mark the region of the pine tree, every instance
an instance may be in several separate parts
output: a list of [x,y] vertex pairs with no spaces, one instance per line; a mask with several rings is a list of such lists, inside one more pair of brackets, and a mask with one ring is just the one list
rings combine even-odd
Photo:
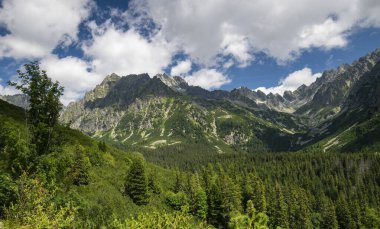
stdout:
[[134,203],[138,205],[144,205],[148,203],[148,180],[147,178],[145,166],[143,160],[140,158],[138,158],[133,161],[128,174],[126,178],[125,189],[125,193],[130,196]]
[[175,193],[182,192],[180,191],[185,191],[185,186],[183,178],[183,174],[179,171],[177,171],[176,174],[176,178],[173,190]]
[[160,194],[162,190],[161,189],[160,185],[157,183],[157,179],[155,173],[152,174],[151,173],[148,179],[148,186],[151,191],[155,194]]
[[321,203],[322,207],[321,205],[321,228],[332,229],[337,229],[338,227],[338,222],[337,220],[334,206],[331,200],[324,196],[322,196]]
[[218,186],[220,187],[222,204],[221,203],[222,211],[223,221],[222,221],[225,226],[227,226],[230,220],[232,212],[233,214],[236,210],[238,212],[242,210],[241,207],[241,195],[239,187],[233,181],[229,176],[225,174],[221,174],[218,179]]
[[91,164],[89,159],[86,155],[85,157],[84,148],[81,146],[77,146],[75,154],[74,165],[71,171],[71,175],[74,184],[79,186],[82,185],[86,185],[89,183],[90,179],[89,170],[91,166]]
[[275,188],[275,193],[273,207],[274,211],[271,217],[271,222],[274,227],[279,226],[282,228],[289,228],[288,215],[288,210],[285,201],[281,186],[276,181]]
[[353,199],[354,200],[351,200],[349,204],[349,208],[352,220],[352,222],[355,228],[361,228],[362,223],[360,222],[362,221],[361,216],[360,208],[359,204],[357,200]]
[[337,201],[336,206],[336,213],[339,226],[339,228],[351,228],[353,225],[352,219],[348,204],[343,194],[340,194]]
[[266,212],[266,202],[265,187],[262,181],[257,175],[253,173],[249,173],[246,177],[244,182],[243,199],[244,203],[247,203],[248,200],[252,200],[258,211],[262,212]]
[[205,192],[200,183],[199,177],[198,174],[194,174],[191,176],[190,185],[190,198],[191,206],[190,206],[192,213],[202,219],[205,219],[207,215],[207,197]]
[[216,182],[212,182],[210,188],[208,195],[207,193],[208,208],[207,221],[211,224],[217,227],[218,226],[222,223],[222,196],[220,188],[217,184]]
[[312,228],[311,216],[311,212],[309,204],[308,199],[304,190],[300,188],[296,187],[293,187],[290,191],[290,198],[288,203],[290,203],[289,210],[290,213],[289,218],[290,218],[289,223],[290,228]]
[[261,212],[257,212],[252,201],[253,200],[248,200],[247,203],[246,215],[243,215],[239,213],[235,213],[232,217],[228,225],[230,227],[228,228],[238,229],[242,228],[251,229],[268,229],[268,223],[269,219],[267,215],[266,214]]

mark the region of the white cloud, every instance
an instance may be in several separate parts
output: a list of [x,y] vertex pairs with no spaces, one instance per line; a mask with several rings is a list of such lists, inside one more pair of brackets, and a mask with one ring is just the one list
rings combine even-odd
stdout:
[[0,83],[0,95],[11,95],[20,94],[20,91],[19,91],[13,87],[7,86],[2,86]]
[[65,46],[77,40],[78,26],[89,14],[91,7],[90,0],[30,0],[26,1],[22,0],[4,0],[0,9],[0,24],[4,26],[11,33],[4,36],[0,36],[0,57],[25,58],[38,58],[49,54],[57,45],[61,45]]
[[201,69],[190,76],[186,76],[184,79],[186,80],[189,85],[198,86],[199,86],[208,90],[211,89],[215,89],[220,87],[223,85],[230,83],[231,81],[228,77],[214,69]]
[[[246,37],[235,34],[230,34],[226,33],[224,37],[221,45],[223,48],[223,54],[227,56],[230,55],[234,58],[235,61],[238,65],[238,67],[245,67],[249,65],[253,60],[253,56],[250,52],[251,48],[249,42],[249,41]],[[223,66],[228,67],[228,64]]]
[[137,11],[143,11],[142,15],[149,16],[160,25],[162,34],[172,42],[181,45],[185,53],[189,55],[192,60],[207,66],[215,66],[215,59],[220,55],[232,55],[237,65],[246,66],[253,60],[252,53],[263,52],[272,57],[281,63],[297,58],[303,50],[315,47],[324,49],[339,48],[347,44],[349,35],[356,27],[367,27],[371,26],[380,27],[380,0],[339,0],[333,1],[323,0],[319,1],[309,0],[285,0],[281,1],[273,0],[238,1],[222,0],[211,0],[207,1],[199,0],[186,1],[180,0],[135,0],[131,7]]
[[178,76],[183,75],[187,73],[191,70],[192,64],[190,60],[186,60],[184,61],[178,62],[177,65],[172,68],[171,71],[170,75],[173,76]]
[[265,93],[268,94],[270,93],[283,95],[284,92],[288,90],[293,91],[297,89],[300,86],[304,84],[308,87],[311,83],[315,82],[316,79],[322,75],[321,73],[317,73],[313,74],[310,68],[306,67],[302,69],[291,73],[279,82],[279,86],[267,88],[263,87],[260,87],[254,90],[260,90]]
[[90,25],[94,37],[92,41],[84,44],[82,48],[87,56],[92,59],[92,64],[94,71],[104,75],[114,72],[119,75],[123,75],[141,73],[146,73],[153,75],[163,71],[164,68],[170,64],[173,55],[175,51],[174,47],[172,46],[163,39],[159,33],[154,36],[149,40],[146,39],[133,29],[126,31],[117,28],[109,22],[99,26],[92,23]]
[[60,59],[55,56],[49,56],[41,61],[41,68],[47,71],[48,76],[54,80],[59,81],[60,85],[65,86],[65,91],[62,101],[66,106],[69,102],[74,101],[83,96],[85,92],[94,88],[97,84],[101,82],[104,76],[93,72],[90,69],[91,65],[88,63],[76,57],[71,57],[71,56]]

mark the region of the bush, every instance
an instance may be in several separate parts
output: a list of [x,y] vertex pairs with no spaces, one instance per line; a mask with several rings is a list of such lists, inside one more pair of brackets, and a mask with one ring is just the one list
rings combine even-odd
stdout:
[[187,205],[188,205],[188,199],[186,194],[182,192],[175,193],[171,191],[168,191],[166,194],[166,204],[171,207],[175,210],[181,210],[181,208]]

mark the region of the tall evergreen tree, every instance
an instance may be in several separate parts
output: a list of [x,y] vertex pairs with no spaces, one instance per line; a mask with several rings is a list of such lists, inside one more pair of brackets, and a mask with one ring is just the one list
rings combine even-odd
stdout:
[[176,174],[176,178],[175,183],[173,189],[175,190],[172,190],[176,193],[183,191],[185,191],[185,183],[183,178],[183,174],[179,171],[177,171]]
[[192,213],[202,219],[205,219],[207,215],[207,198],[206,193],[200,183],[199,177],[197,173],[196,173],[191,176],[190,185],[190,200],[191,206],[190,206]]
[[220,188],[215,181],[211,183],[209,192],[207,194],[208,208],[207,221],[212,224],[212,225],[217,226],[221,225],[223,217],[222,214],[222,196]]
[[246,177],[244,183],[244,187],[243,194],[244,204],[246,204],[248,200],[252,200],[254,204],[256,209],[260,212],[264,212],[265,213],[267,209],[266,204],[266,200],[265,187],[261,179],[257,175],[253,173],[249,173]]
[[321,203],[321,225],[320,223],[321,228],[332,229],[337,229],[338,227],[338,223],[336,215],[334,206],[331,200],[328,198],[324,196],[322,196]]
[[222,211],[223,221],[222,221],[225,226],[227,226],[229,221],[230,221],[231,215],[232,213],[237,212],[242,210],[241,207],[241,195],[239,186],[226,174],[222,173],[218,178],[218,186],[220,187],[222,204],[221,203]]
[[285,201],[281,186],[276,181],[275,188],[275,193],[273,207],[272,206],[273,210],[271,217],[271,223],[274,227],[279,226],[282,228],[289,228],[288,215],[288,210]]
[[130,196],[134,203],[138,205],[144,205],[148,203],[148,181],[146,173],[145,165],[142,158],[138,158],[133,161],[128,174],[126,178],[125,189],[125,193]]
[[353,228],[353,223],[351,215],[348,204],[343,194],[341,193],[338,198],[336,205],[336,213],[339,226],[339,228]]
[[71,177],[74,184],[79,186],[82,185],[86,185],[89,183],[90,179],[89,170],[91,166],[90,160],[86,155],[85,157],[84,148],[81,146],[77,146],[75,154],[74,162],[74,166],[71,170]]

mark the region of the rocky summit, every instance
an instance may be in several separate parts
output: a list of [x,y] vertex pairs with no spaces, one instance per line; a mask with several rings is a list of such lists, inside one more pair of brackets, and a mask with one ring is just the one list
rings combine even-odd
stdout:
[[69,124],[73,128],[83,131],[89,135],[119,145],[153,148],[190,143],[203,144],[220,153],[230,151],[241,150],[251,152],[266,150],[273,151],[299,150],[305,148],[322,148],[326,150],[357,150],[375,143],[359,143],[353,138],[345,135],[357,134],[356,128],[369,120],[378,126],[379,97],[380,48],[350,64],[341,65],[336,69],[325,71],[315,82],[308,86],[303,85],[294,91],[286,91],[283,95],[254,91],[244,87],[228,91],[217,90],[209,91],[196,86],[189,86],[184,79],[177,76],[171,77],[165,74],[159,74],[153,77],[146,74],[122,76],[114,74],[107,76],[102,83],[86,94],[82,100],[68,104],[61,116],[61,121]]

